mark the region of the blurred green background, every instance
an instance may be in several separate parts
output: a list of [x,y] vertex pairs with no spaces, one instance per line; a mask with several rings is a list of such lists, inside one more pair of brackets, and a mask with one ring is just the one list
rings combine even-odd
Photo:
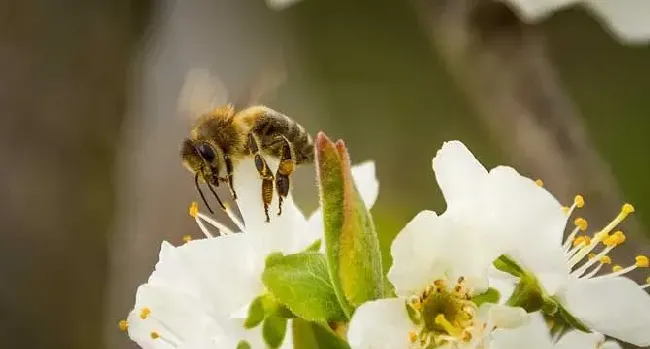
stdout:
[[[263,97],[265,104],[287,113],[313,133],[324,129],[330,137],[345,139],[354,162],[376,160],[381,193],[373,212],[385,252],[399,229],[423,208],[443,212],[444,204],[431,170],[431,159],[444,140],[460,139],[488,166],[512,164],[525,174],[540,179],[565,203],[580,191],[588,198],[585,213],[596,225],[614,215],[624,200],[634,203],[638,211],[625,228],[630,240],[617,256],[623,264],[635,254],[648,250],[647,227],[650,222],[650,158],[647,154],[650,104],[650,47],[625,47],[608,34],[595,19],[579,9],[565,10],[539,25],[523,25],[501,4],[484,1],[486,9],[466,14],[467,24],[444,12],[446,0],[428,9],[418,1],[345,1],[305,0],[282,12],[270,10],[262,0],[128,1],[0,1],[0,180],[2,203],[0,210],[0,341],[6,348],[125,348],[134,346],[115,326],[130,310],[137,285],[145,281],[156,260],[161,240],[179,243],[183,234],[199,232],[186,212],[189,202],[196,199],[190,175],[179,165],[178,146],[192,121],[177,111],[177,99],[188,69],[209,68],[223,83],[233,100],[268,66],[281,57],[285,82]],[[295,194],[308,212],[316,206],[313,167],[298,170]],[[469,40],[449,34],[465,30],[471,34]],[[455,42],[464,47],[460,55],[451,53]]]

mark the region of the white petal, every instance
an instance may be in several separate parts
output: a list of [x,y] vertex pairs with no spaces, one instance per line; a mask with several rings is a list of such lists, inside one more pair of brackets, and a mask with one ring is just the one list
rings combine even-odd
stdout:
[[447,210],[458,210],[462,209],[473,202],[477,193],[480,189],[487,174],[487,171],[468,149],[460,141],[445,142],[434,158],[432,164],[438,184],[444,196],[447,203]]
[[484,303],[479,309],[479,317],[483,319],[492,326],[506,329],[517,328],[527,324],[530,320],[529,314],[522,308],[490,303]]
[[530,323],[513,329],[496,329],[492,335],[492,341],[490,349],[519,349],[523,348],[530,349],[552,349],[552,344],[548,329],[541,315],[537,313],[530,315]]
[[631,280],[623,277],[616,277],[612,278],[597,278],[585,280],[572,280],[560,296],[569,311],[584,322],[589,327],[608,336],[614,337],[641,347],[650,346],[650,296],[644,290]]
[[552,15],[554,12],[578,2],[577,0],[501,0],[504,2],[513,5],[514,9],[518,14],[523,22],[536,23]]
[[559,287],[566,281],[569,272],[561,245],[567,219],[560,203],[545,189],[539,186],[532,180],[522,176],[511,167],[499,166],[490,171],[482,200],[484,206],[481,213],[476,213],[476,220],[486,227],[495,238],[502,239],[500,243],[503,253],[509,254],[521,265],[535,274],[549,293],[554,294]]
[[428,284],[437,279],[447,278],[453,281],[462,276],[467,286],[479,293],[484,291],[487,286],[487,271],[497,254],[497,250],[490,239],[483,235],[477,234],[467,227],[445,215],[438,217],[431,211],[422,211],[404,227],[395,239],[391,248],[391,253],[393,257],[393,264],[388,273],[388,278],[395,287],[397,294],[406,296],[419,292]]
[[598,349],[622,349],[622,347],[618,342],[614,341],[607,341],[601,346],[603,347]]
[[597,333],[589,333],[578,331],[570,331],[561,337],[555,345],[553,349],[585,349],[602,348],[598,346],[598,345],[604,342],[604,335]]
[[222,316],[228,316],[248,303],[263,291],[263,287],[260,278],[266,256],[257,254],[251,245],[251,240],[255,240],[255,236],[248,234],[237,234],[211,239],[192,240],[177,249],[186,268],[185,272],[200,282],[202,286],[202,299],[212,305],[212,309],[206,309]]
[[353,166],[351,170],[354,182],[364,203],[368,209],[372,208],[377,198],[379,190],[379,183],[376,176],[375,161],[366,161],[357,165]]
[[650,2],[646,0],[619,0],[615,1],[607,0],[590,0],[585,2],[585,5],[604,21],[610,30],[623,42],[633,44],[642,44],[650,41]]
[[499,291],[500,297],[500,302],[498,302],[502,304],[506,302],[514,291],[514,289],[519,279],[509,274],[500,271],[493,267],[488,270],[488,275],[489,283],[490,287],[494,288]]
[[348,340],[352,349],[409,349],[409,332],[415,329],[406,312],[405,299],[396,299],[384,299],[365,303],[357,309],[350,323],[348,333]]

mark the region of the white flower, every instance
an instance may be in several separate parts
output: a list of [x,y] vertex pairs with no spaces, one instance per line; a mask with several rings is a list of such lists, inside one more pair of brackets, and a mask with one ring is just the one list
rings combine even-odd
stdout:
[[[235,348],[240,340],[245,340],[254,348],[265,348],[259,327],[249,330],[243,328],[250,303],[265,292],[261,279],[266,257],[272,252],[295,253],[302,251],[317,239],[322,237],[322,217],[315,216],[310,224],[295,205],[290,194],[284,201],[282,216],[273,215],[270,222],[266,223],[260,192],[262,187],[252,160],[239,163],[233,179],[238,196],[237,202],[244,222],[240,222],[234,213],[228,208],[228,214],[239,229],[239,233],[234,233],[225,225],[198,211],[198,205],[193,204],[189,210],[207,239],[192,240],[177,248],[163,241],[158,263],[148,282],[139,288],[134,309],[122,326],[129,331],[130,337],[145,348]],[[377,194],[377,181],[374,175],[374,163],[368,162],[353,168],[353,176],[367,205],[371,206]],[[281,348],[292,348],[289,331]],[[277,195],[272,204],[272,209],[277,209]],[[271,168],[278,165],[272,161],[268,161]]]
[[648,257],[638,256],[635,263],[625,268],[616,266],[613,273],[596,276],[602,265],[611,262],[607,254],[616,246],[625,240],[624,233],[611,231],[634,209],[626,204],[612,222],[590,237],[575,235],[588,227],[583,218],[575,219],[575,225],[566,242],[562,241],[567,220],[574,210],[584,205],[584,199],[578,195],[570,208],[562,207],[552,195],[536,182],[522,176],[510,167],[499,166],[488,172],[460,142],[449,142],[444,144],[434,160],[434,168],[438,182],[448,204],[448,210],[455,214],[473,216],[476,223],[483,228],[482,232],[498,240],[502,252],[510,255],[517,263],[536,276],[548,294],[555,297],[575,316],[594,330],[636,345],[650,346],[650,296],[630,279],[620,276],[634,269],[648,266]]
[[488,239],[483,239],[472,231],[474,227],[470,221],[446,214],[438,217],[433,211],[423,211],[404,227],[393,242],[391,249],[393,264],[387,276],[395,288],[397,298],[377,300],[363,304],[356,311],[351,321],[348,334],[349,343],[353,349],[385,349],[442,347],[447,348],[489,348],[490,334],[494,328],[511,328],[525,322],[527,315],[523,309],[491,304],[476,305],[471,299],[487,290],[487,271],[497,252]]
[[646,0],[533,0],[501,0],[513,5],[524,21],[531,22],[538,22],[550,16],[554,12],[561,9],[580,4],[584,6],[603,22],[612,33],[621,41],[632,44],[647,43],[650,39],[650,3]]
[[[554,340],[549,333],[549,329],[541,314],[535,313],[530,315],[530,322],[514,330],[496,330],[493,335],[493,345],[491,349],[500,349],[508,347],[515,347],[518,343],[521,348],[532,349],[621,349],[620,345],[613,341],[605,341],[603,334],[593,333],[588,333],[577,331],[571,331],[565,334],[557,340]],[[522,342],[522,337],[526,340]]]

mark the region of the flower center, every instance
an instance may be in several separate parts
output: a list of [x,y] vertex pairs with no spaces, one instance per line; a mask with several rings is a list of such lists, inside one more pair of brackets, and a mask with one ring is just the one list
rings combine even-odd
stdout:
[[414,346],[421,348],[434,348],[451,343],[455,347],[472,341],[473,333],[476,328],[476,320],[477,306],[471,299],[469,290],[464,285],[464,280],[461,276],[454,285],[449,285],[447,280],[441,279],[435,281],[429,285],[418,295],[413,296],[407,303],[407,310],[411,319],[417,326],[417,331],[409,332],[409,339]]

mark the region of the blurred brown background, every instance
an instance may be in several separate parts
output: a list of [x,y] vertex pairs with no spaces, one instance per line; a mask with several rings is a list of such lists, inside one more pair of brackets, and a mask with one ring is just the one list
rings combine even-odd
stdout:
[[[198,233],[187,213],[187,205],[196,198],[190,175],[179,165],[178,146],[191,122],[177,111],[177,101],[187,70],[198,67],[208,68],[223,81],[231,98],[241,95],[268,65],[282,56],[286,80],[262,101],[290,115],[314,133],[323,129],[333,138],[345,138],[354,161],[376,159],[381,188],[374,212],[384,249],[403,225],[420,209],[445,210],[430,168],[431,158],[444,140],[462,139],[488,166],[509,162],[531,177],[539,178],[567,204],[577,192],[588,199],[585,213],[594,227],[614,216],[623,200],[634,203],[638,211],[625,226],[629,239],[615,257],[624,266],[638,253],[648,251],[647,228],[650,223],[650,159],[647,154],[650,104],[650,47],[627,47],[615,41],[594,19],[578,9],[570,9],[537,26],[522,25],[506,7],[488,0],[436,1],[305,0],[282,12],[272,10],[261,0],[128,1],[16,1],[0,0],[0,331],[0,342],[6,348],[121,348],[134,347],[115,325],[130,310],[137,285],[145,281],[153,266],[163,238],[177,244],[183,235]],[[312,167],[299,170],[296,193],[308,212],[316,206]]]

